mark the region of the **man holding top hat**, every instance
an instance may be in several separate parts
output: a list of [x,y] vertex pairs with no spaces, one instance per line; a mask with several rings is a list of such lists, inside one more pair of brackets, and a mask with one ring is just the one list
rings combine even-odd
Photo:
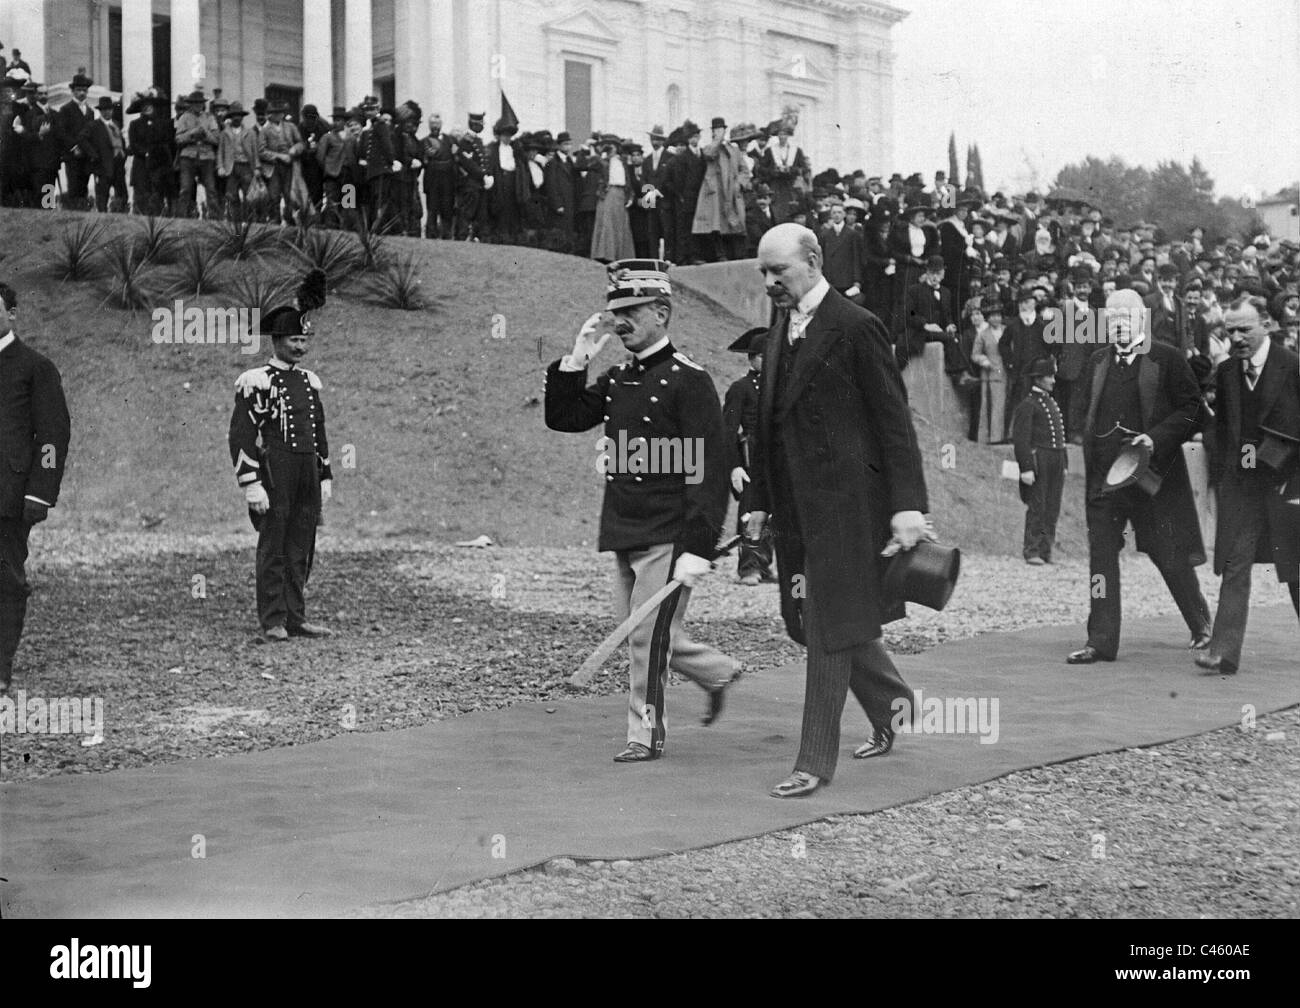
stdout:
[[[746,534],[751,495],[748,489],[750,448],[758,422],[758,409],[764,345],[768,327],[757,327],[748,330],[728,347],[729,351],[746,353],[750,370],[730,386],[723,401],[723,425],[729,437],[734,435],[735,456],[729,468],[733,494],[739,503],[737,532]],[[737,575],[740,583],[749,586],[776,580],[771,570],[772,548],[770,529],[764,529],[758,540],[742,539],[739,549]]]
[[1195,659],[1196,665],[1213,673],[1232,674],[1238,671],[1248,613],[1252,564],[1273,563],[1279,580],[1287,583],[1295,611],[1300,615],[1300,358],[1270,338],[1265,322],[1266,302],[1262,297],[1243,295],[1233,301],[1223,319],[1231,347],[1230,357],[1219,366],[1215,379],[1216,422],[1209,438],[1211,483],[1217,487],[1217,526],[1214,570],[1223,577],[1214,629],[1207,651]]
[[1181,447],[1196,431],[1200,405],[1199,388],[1185,357],[1174,347],[1150,340],[1147,308],[1135,290],[1120,290],[1109,296],[1104,313],[1108,344],[1091,356],[1089,373],[1082,386],[1088,405],[1083,432],[1087,520],[1090,560],[1088,639],[1084,647],[1066,656],[1070,665],[1116,660],[1121,630],[1120,553],[1125,544],[1125,525],[1132,522],[1136,548],[1150,557],[1165,581],[1191,633],[1189,649],[1203,649],[1210,642],[1211,618],[1194,567],[1205,560],[1197,515]]
[[[618,762],[642,762],[662,756],[666,734],[665,697],[669,668],[699,684],[710,696],[704,723],[711,724],[721,711],[725,690],[740,672],[738,662],[688,637],[682,623],[692,589],[710,569],[726,510],[728,446],[713,382],[705,371],[673,346],[667,332],[673,309],[666,261],[624,260],[608,264],[607,310],[590,316],[578,334],[572,352],[549,366],[546,377],[545,418],[548,429],[581,433],[603,424],[604,436],[597,443],[605,485],[598,549],[615,554],[615,616],[620,622],[673,578],[682,582],[629,637],[630,681],[626,747],[613,758]],[[608,369],[588,384],[587,367],[614,334],[634,358]]]
[[799,224],[783,223],[764,235],[759,247],[759,263],[768,295],[780,313],[766,337],[757,429],[750,449],[752,502],[749,535],[756,539],[771,513],[780,581],[781,610],[790,638],[807,646],[808,665],[800,751],[792,774],[770,792],[776,798],[808,796],[830,780],[837,764],[842,710],[850,688],[866,712],[872,734],[854,755],[859,758],[886,756],[893,744],[894,701],[912,696],[881,642],[882,624],[905,616],[903,600],[885,593],[883,555],[910,549],[930,535],[924,515],[928,507],[922,464],[906,393],[887,332],[880,320],[832,289],[822,273],[822,254],[815,233]]
[[264,642],[286,641],[290,636],[320,637],[331,631],[306,621],[305,590],[311,568],[322,503],[329,501],[333,489],[319,377],[298,365],[307,352],[311,326],[305,315],[325,303],[326,279],[322,270],[312,270],[300,284],[293,305],[276,309],[261,320],[260,331],[273,339],[274,355],[267,364],[239,375],[229,434],[230,455],[255,528],[259,531],[256,570],[257,611]]

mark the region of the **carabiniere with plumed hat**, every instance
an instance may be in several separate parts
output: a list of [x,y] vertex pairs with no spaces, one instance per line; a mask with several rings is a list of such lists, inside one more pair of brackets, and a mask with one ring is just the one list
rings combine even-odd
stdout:
[[311,328],[308,313],[325,305],[327,276],[317,268],[303,278],[292,304],[278,307],[261,318],[259,332],[272,338],[274,354],[267,364],[242,373],[236,381],[235,406],[230,425],[229,446],[238,484],[243,489],[253,527],[259,531],[256,567],[256,601],[263,642],[279,642],[291,636],[324,637],[331,631],[306,621],[305,588],[310,574],[322,504],[331,498],[332,481],[319,377],[299,364],[307,352]]

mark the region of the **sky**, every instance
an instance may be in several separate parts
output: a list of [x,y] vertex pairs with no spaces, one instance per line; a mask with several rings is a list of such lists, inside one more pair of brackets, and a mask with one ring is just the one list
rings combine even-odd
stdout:
[[911,14],[893,29],[895,64],[895,163],[887,171],[921,171],[928,184],[937,169],[947,170],[948,134],[954,130],[964,179],[966,144],[979,143],[986,187],[1021,192],[1034,185],[1047,190],[1059,169],[1090,154],[1152,167],[1163,159],[1189,164],[1195,154],[1215,181],[1217,196],[1270,194],[1300,177],[1300,0],[985,0],[890,0]]

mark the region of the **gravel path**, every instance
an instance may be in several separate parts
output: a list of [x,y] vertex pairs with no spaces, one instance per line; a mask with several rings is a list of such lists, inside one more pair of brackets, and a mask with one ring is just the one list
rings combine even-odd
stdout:
[[[608,630],[609,559],[585,549],[469,549],[412,540],[323,536],[310,606],[339,633],[329,640],[267,647],[254,642],[250,537],[178,537],[148,533],[78,538],[37,530],[32,571],[35,590],[15,688],[43,697],[100,695],[106,700],[104,741],[88,748],[67,734],[6,736],[0,749],[0,778],[10,780],[141,766],[305,743],[349,731],[384,731],[515,703],[573,695],[562,681]],[[1265,717],[1254,731],[1226,730],[1150,749],[1110,754],[1026,772],[870,816],[833,818],[803,829],[642,862],[575,864],[568,860],[428,898],[357,911],[363,916],[1295,916],[1300,892],[1300,711]],[[1086,566],[1077,562],[1032,569],[1013,557],[966,556],[960,588],[942,615],[913,607],[910,619],[887,628],[886,643],[895,652],[916,653],[942,641],[1038,625],[1084,623]],[[753,675],[802,657],[777,619],[774,587],[739,587],[727,563],[692,600],[689,622],[696,634],[751,664]],[[1175,611],[1160,578],[1146,558],[1124,555],[1125,616],[1155,616]],[[592,683],[592,695],[623,692],[627,662],[618,657]],[[1286,603],[1281,587],[1260,575],[1255,594],[1269,605]],[[1213,606],[1218,582],[1201,567],[1201,582]],[[207,598],[193,598],[193,578],[201,573]]]

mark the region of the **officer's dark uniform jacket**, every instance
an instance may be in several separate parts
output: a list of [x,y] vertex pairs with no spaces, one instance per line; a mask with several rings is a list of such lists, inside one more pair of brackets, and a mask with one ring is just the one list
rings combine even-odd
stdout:
[[1065,450],[1066,444],[1063,419],[1058,405],[1049,392],[1035,385],[1017,407],[1013,420],[1013,440],[1016,460],[1021,472],[1032,471],[1036,469],[1033,453],[1035,449],[1050,449]]
[[748,467],[746,445],[752,445],[758,425],[758,404],[761,385],[761,372],[751,369],[729,387],[724,400],[723,411],[723,424],[729,438],[734,438],[734,455],[727,472],[738,466]]
[[317,455],[320,480],[331,479],[324,413],[320,396],[321,382],[313,372],[273,358],[269,363],[242,373],[236,383],[236,408],[232,417],[229,444],[238,483],[242,487],[264,479],[258,455],[258,435],[266,450]]
[[587,371],[561,371],[559,361],[552,362],[546,375],[545,418],[548,428],[564,432],[583,432],[603,423],[611,454],[617,455],[621,433],[630,451],[639,438],[700,439],[692,460],[697,468],[689,483],[687,473],[620,472],[607,471],[598,547],[599,551],[621,551],[673,542],[680,551],[711,558],[725,518],[729,470],[726,465],[734,449],[728,447],[715,388],[709,374],[670,344],[644,359],[612,367],[587,387]]

